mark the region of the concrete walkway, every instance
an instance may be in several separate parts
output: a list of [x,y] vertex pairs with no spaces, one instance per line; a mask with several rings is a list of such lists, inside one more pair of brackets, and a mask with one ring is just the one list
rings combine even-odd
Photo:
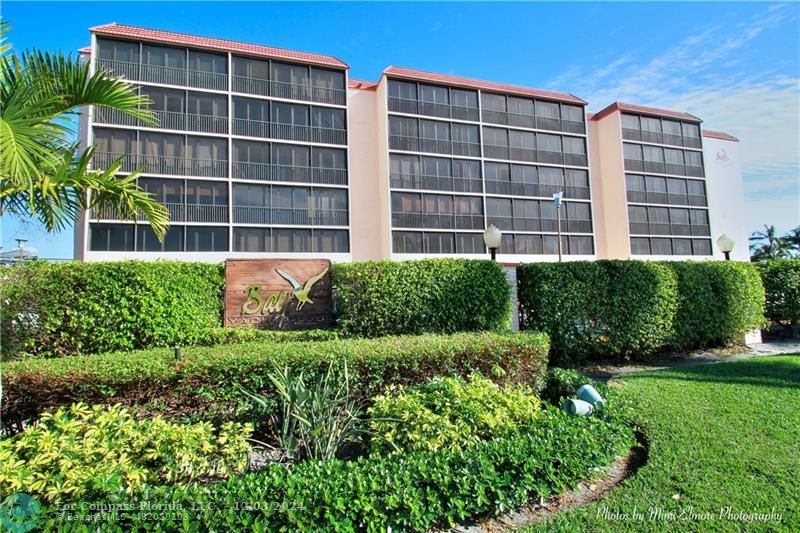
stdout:
[[739,346],[732,349],[713,350],[707,351],[702,350],[665,357],[648,364],[639,363],[619,366],[611,365],[596,365],[579,368],[580,372],[594,379],[606,381],[628,373],[690,366],[749,358],[786,354],[800,354],[800,339],[785,340],[757,343],[745,346]]

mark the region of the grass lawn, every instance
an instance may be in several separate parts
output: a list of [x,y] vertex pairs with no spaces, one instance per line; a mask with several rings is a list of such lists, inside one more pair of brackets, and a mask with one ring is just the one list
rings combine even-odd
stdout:
[[[535,531],[752,531],[800,531],[800,359],[798,355],[741,360],[681,369],[632,374],[622,378],[617,386],[620,393],[633,402],[635,415],[649,443],[649,457],[645,466],[598,502],[557,514],[524,530],[529,533]],[[771,513],[782,513],[782,519],[762,521],[736,513]]]

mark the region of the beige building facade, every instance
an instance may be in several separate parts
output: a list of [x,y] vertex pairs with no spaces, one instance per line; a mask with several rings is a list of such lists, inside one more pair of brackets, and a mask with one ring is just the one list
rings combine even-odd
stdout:
[[114,24],[92,28],[92,45],[81,52],[92,65],[128,79],[153,100],[159,125],[134,124],[122,115],[92,109],[81,123],[82,141],[95,146],[98,167],[125,155],[125,172],[141,169],[140,185],[169,207],[173,223],[165,243],[158,243],[144,220],[122,220],[111,212],[87,213],[76,227],[76,258],[89,260],[169,258],[212,262],[241,257],[302,257],[349,261],[443,257],[486,258],[483,231],[492,224],[504,234],[496,257],[503,263],[606,259],[708,259],[721,257],[715,239],[724,232],[738,241],[733,258],[747,259],[747,242],[740,212],[744,205],[738,140],[722,132],[704,132],[700,118],[685,113],[616,102],[594,114],[587,112],[588,103],[575,95],[398,67],[387,67],[376,82],[349,79],[347,64],[335,57]]

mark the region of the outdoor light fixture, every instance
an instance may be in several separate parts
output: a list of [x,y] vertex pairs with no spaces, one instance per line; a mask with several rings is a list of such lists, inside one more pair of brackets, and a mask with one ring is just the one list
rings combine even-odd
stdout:
[[558,242],[558,261],[562,263],[562,246],[561,223],[560,210],[563,196],[563,192],[559,192],[554,194],[553,195],[553,201],[557,211],[557,220]]
[[718,246],[720,250],[724,254],[725,260],[730,261],[730,253],[733,249],[735,242],[734,240],[725,234],[722,234],[716,241]]
[[496,250],[500,247],[502,238],[502,232],[497,227],[492,224],[487,227],[483,235],[484,243],[490,251],[492,261],[496,260]]

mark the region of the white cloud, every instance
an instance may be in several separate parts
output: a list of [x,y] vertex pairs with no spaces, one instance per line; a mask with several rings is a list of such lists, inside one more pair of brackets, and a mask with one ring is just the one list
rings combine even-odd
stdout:
[[676,44],[651,57],[637,57],[636,50],[607,62],[602,66],[571,66],[548,84],[554,88],[569,87],[571,92],[589,101],[594,112],[614,101],[620,101],[686,111],[704,119],[704,127],[729,133],[742,140],[743,172],[749,229],[755,229],[768,222],[786,230],[800,223],[800,72],[779,76],[769,70],[774,60],[765,61],[759,73],[745,67],[738,56],[749,44],[780,24],[797,22],[793,11],[785,3],[770,6],[748,20],[732,23],[724,21],[685,38]]

